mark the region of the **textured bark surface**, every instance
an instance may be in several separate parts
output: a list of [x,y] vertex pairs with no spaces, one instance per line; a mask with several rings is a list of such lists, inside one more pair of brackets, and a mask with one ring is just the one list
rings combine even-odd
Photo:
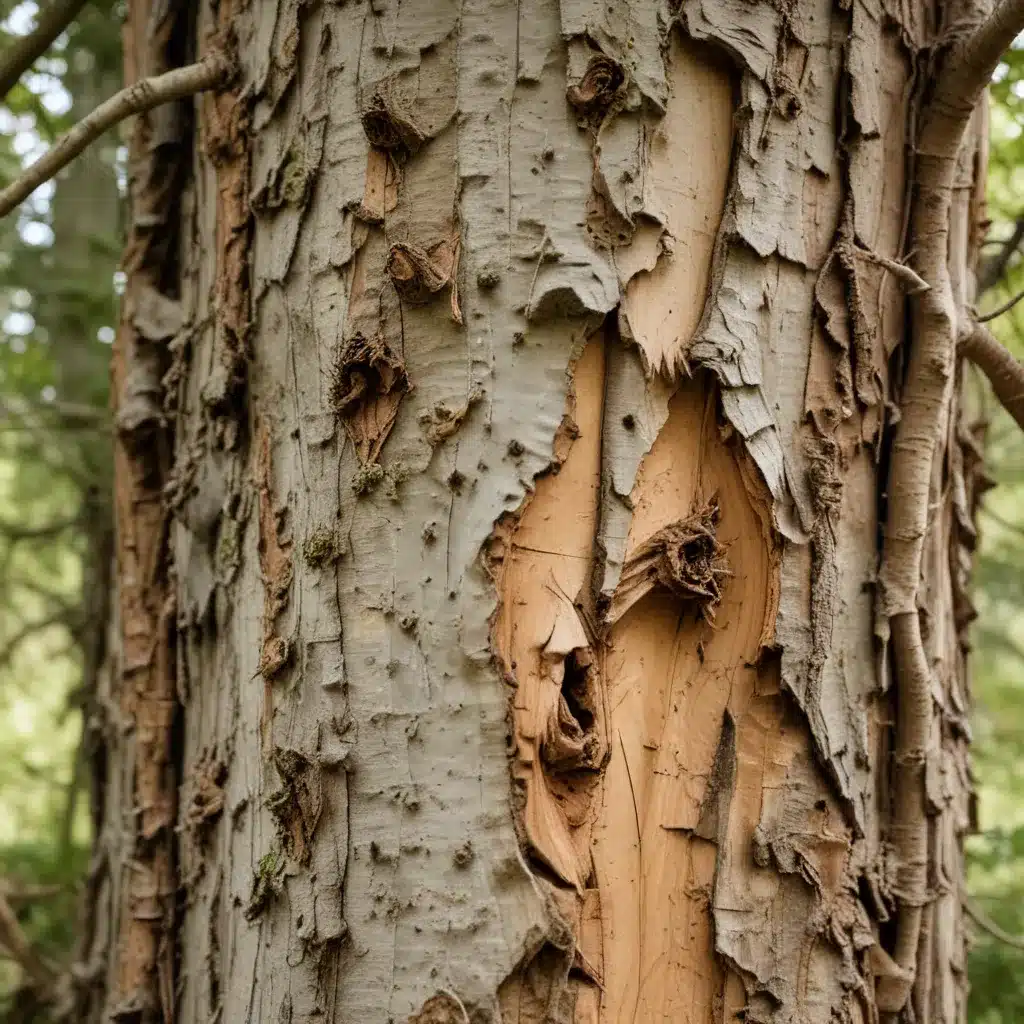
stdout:
[[[964,1020],[961,838],[971,825],[964,631],[979,459],[960,413],[951,334],[934,416],[921,440],[900,433],[899,412],[931,307],[956,320],[971,298],[976,226],[983,220],[984,118],[973,118],[943,192],[948,247],[908,271],[924,191],[915,153],[936,26],[924,6],[826,2],[488,0],[321,3],[204,0],[191,20],[132,3],[130,53],[193,60],[217,46],[239,61],[232,88],[195,103],[194,129],[149,145],[137,173],[131,283],[119,342],[120,730],[110,730],[103,892],[94,961],[106,965],[107,1009],[143,1021],[791,1021]],[[918,678],[889,656],[889,616],[897,648],[910,616],[922,637]],[[908,519],[889,499],[902,485],[925,489]],[[912,443],[924,475],[886,477]],[[188,165],[180,206],[160,190]]]

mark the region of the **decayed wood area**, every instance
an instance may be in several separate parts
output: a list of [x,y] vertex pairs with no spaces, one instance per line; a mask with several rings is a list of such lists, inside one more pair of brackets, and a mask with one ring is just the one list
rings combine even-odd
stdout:
[[[880,0],[733,3],[729,0],[416,0],[365,2],[202,0],[191,15],[156,0],[133,0],[126,30],[129,81],[216,54],[233,76],[208,95],[138,115],[134,136],[129,281],[114,367],[118,422],[118,647],[107,690],[107,795],[96,863],[93,947],[80,973],[80,1018],[158,1021],[750,1021],[963,1021],[966,997],[962,838],[972,826],[966,635],[974,509],[983,484],[978,433],[961,406],[959,353],[986,359],[971,316],[987,154],[983,85],[1023,18],[1014,4],[889,5]],[[1013,372],[990,354],[986,372],[1007,386]]]

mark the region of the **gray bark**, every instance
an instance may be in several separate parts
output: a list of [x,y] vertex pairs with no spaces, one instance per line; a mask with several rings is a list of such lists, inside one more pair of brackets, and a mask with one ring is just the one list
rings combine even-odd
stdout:
[[[110,864],[142,849],[159,912],[112,873],[108,896],[144,940],[113,923],[107,953],[108,1004],[150,1020],[613,1021],[875,1021],[881,1011],[936,1023],[965,1019],[962,838],[970,826],[964,630],[978,465],[951,386],[939,425],[918,603],[932,688],[912,805],[925,807],[927,864],[906,864],[908,818],[890,795],[900,680],[889,672],[887,612],[876,599],[889,465],[906,361],[905,296],[918,52],[931,40],[923,7],[800,0],[797,4],[555,0],[231,5],[201,4],[198,47],[236,46],[241,75],[230,92],[198,101],[178,224],[181,271],[173,282],[142,267],[120,344],[127,381],[162,379],[162,412],[144,420],[174,461],[141,455],[134,426],[123,435],[122,524],[152,538],[150,561],[122,549],[122,631],[133,629],[123,584],[135,562],[154,569],[140,596],[156,654],[120,669],[121,685],[160,705],[147,736],[174,774],[144,775],[130,730],[109,741],[143,820],[133,822],[127,791],[111,794]],[[982,118],[964,139],[951,203],[948,271],[959,307],[969,301],[984,165]],[[909,967],[894,948],[895,923],[921,917]],[[160,492],[167,510],[142,529],[133,510]],[[158,661],[166,609],[175,650]],[[144,39],[145,4],[135,4],[132,29]]]

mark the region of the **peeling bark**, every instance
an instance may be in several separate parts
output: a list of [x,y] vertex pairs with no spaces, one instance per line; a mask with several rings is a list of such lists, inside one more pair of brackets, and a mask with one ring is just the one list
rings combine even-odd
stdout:
[[[932,29],[923,8],[854,0],[853,4],[504,0],[249,4],[203,0],[194,29],[197,53],[224,49],[240,69],[231,90],[201,99],[186,197],[172,212],[183,255],[172,286],[136,263],[123,330],[148,339],[130,393],[165,444],[166,461],[146,479],[161,545],[147,598],[169,643],[166,676],[149,686],[182,720],[151,787],[149,851],[181,825],[166,880],[183,892],[167,974],[179,1019],[611,1022],[657,1019],[770,1022],[964,1019],[964,938],[957,888],[971,797],[965,721],[972,519],[983,480],[975,439],[960,409],[949,328],[969,305],[985,146],[978,116],[957,152],[928,148]],[[928,218],[941,220],[941,245],[924,246]],[[122,622],[133,579],[122,563]]]

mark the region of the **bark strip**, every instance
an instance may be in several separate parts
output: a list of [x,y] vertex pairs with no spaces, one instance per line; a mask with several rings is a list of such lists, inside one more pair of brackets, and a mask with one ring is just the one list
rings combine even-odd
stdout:
[[928,902],[928,833],[925,778],[932,723],[931,671],[924,645],[918,606],[925,542],[930,527],[934,458],[950,417],[956,337],[964,311],[959,309],[950,275],[948,251],[953,190],[959,148],[980,96],[1003,52],[1024,25],[1024,5],[1017,0],[1004,0],[972,34],[955,40],[938,65],[917,142],[915,188],[911,213],[911,245],[918,273],[931,289],[915,296],[907,378],[901,404],[902,417],[895,434],[889,480],[889,505],[881,574],[882,598],[890,624],[897,685],[898,711],[894,768],[893,836],[899,859],[899,915],[894,958],[905,978],[885,996],[883,1011],[896,1012],[905,1004],[917,972],[923,909]]
[[[130,146],[132,225],[123,262],[130,279],[113,353],[112,388],[120,428],[115,439],[115,482],[116,550],[121,651],[120,704],[125,720],[134,724],[134,848],[130,869],[123,877],[122,911],[109,1004],[112,1016],[117,1020],[171,1023],[175,1014],[175,970],[176,824],[178,771],[174,736],[179,711],[175,666],[176,609],[167,533],[170,520],[162,499],[172,452],[171,429],[156,410],[166,358],[165,342],[176,326],[178,198],[187,158],[187,112],[177,105],[158,117],[144,116],[137,121]],[[145,24],[145,46],[138,56],[143,72],[160,75],[179,62],[186,18],[169,10],[152,16],[145,2],[131,8],[127,31],[137,39]],[[156,308],[163,316],[146,316]]]

